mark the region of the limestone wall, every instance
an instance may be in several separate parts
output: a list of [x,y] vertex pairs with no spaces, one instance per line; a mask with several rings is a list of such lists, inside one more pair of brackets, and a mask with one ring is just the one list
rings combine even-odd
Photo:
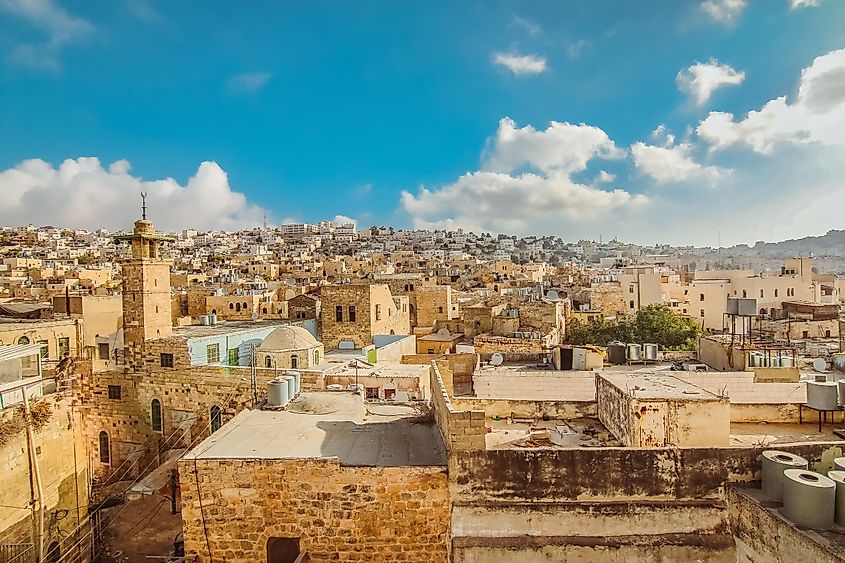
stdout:
[[206,562],[211,560],[249,563],[266,560],[267,540],[271,537],[298,538],[300,550],[307,551],[309,562],[339,561],[430,562],[448,560],[450,508],[446,469],[441,467],[347,467],[333,458],[306,460],[182,460],[179,464],[186,555],[190,561]]
[[448,452],[468,450],[484,450],[486,438],[485,414],[483,410],[470,411],[468,410],[460,411],[454,408],[440,372],[441,365],[437,362],[432,362],[433,367],[431,375],[432,399],[435,419]]

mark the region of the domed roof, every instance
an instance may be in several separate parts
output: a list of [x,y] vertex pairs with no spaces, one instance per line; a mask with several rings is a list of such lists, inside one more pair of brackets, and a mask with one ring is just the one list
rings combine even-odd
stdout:
[[312,348],[321,345],[309,331],[304,328],[296,326],[282,326],[272,331],[263,341],[257,350],[268,351],[297,350]]

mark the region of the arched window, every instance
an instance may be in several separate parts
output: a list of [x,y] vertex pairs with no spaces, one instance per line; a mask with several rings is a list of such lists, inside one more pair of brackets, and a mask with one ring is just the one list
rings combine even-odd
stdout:
[[107,431],[101,431],[99,434],[99,454],[100,462],[106,464],[110,464],[110,450],[109,437]]
[[242,306],[242,307],[244,310],[248,309],[248,305],[245,301]]
[[22,336],[18,339],[17,344],[22,345],[26,345],[30,344],[30,340],[27,336]]
[[262,309],[262,314],[266,315],[268,313],[268,309],[265,307],[263,308]]
[[235,307],[236,311],[236,312],[240,312],[241,308],[240,304],[238,302]]
[[291,367],[291,368],[296,369],[298,366],[298,356],[296,355],[291,355],[290,361]]
[[320,360],[320,357],[319,350],[315,350],[314,353],[314,360],[313,365],[315,365],[319,364]]
[[233,303],[229,303],[229,307],[230,311],[232,309],[234,309],[234,305]]
[[162,417],[161,404],[158,399],[153,399],[151,402],[151,424],[154,431],[160,432],[163,430]]
[[222,424],[222,412],[220,407],[216,405],[213,405],[210,410],[210,421],[211,433],[215,432],[221,428]]
[[270,368],[272,368],[272,360],[271,356],[267,355],[265,358],[265,367]]

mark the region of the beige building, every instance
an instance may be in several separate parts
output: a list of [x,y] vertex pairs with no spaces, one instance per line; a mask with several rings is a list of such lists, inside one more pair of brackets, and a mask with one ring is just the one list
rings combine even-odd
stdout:
[[304,369],[314,367],[323,361],[325,355],[323,344],[318,341],[305,328],[294,326],[281,326],[269,334],[256,349],[257,362],[265,368],[280,369]]
[[410,334],[409,302],[407,297],[394,297],[386,284],[354,285],[325,285],[321,291],[321,340],[328,351],[337,348],[362,348],[373,343],[373,335],[393,335]]

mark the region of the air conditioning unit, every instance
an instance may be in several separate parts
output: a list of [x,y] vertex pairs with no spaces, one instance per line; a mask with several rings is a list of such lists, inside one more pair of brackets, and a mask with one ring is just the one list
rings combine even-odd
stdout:
[[708,371],[708,366],[705,364],[694,364],[690,363],[685,365],[687,371],[694,372],[704,371]]

